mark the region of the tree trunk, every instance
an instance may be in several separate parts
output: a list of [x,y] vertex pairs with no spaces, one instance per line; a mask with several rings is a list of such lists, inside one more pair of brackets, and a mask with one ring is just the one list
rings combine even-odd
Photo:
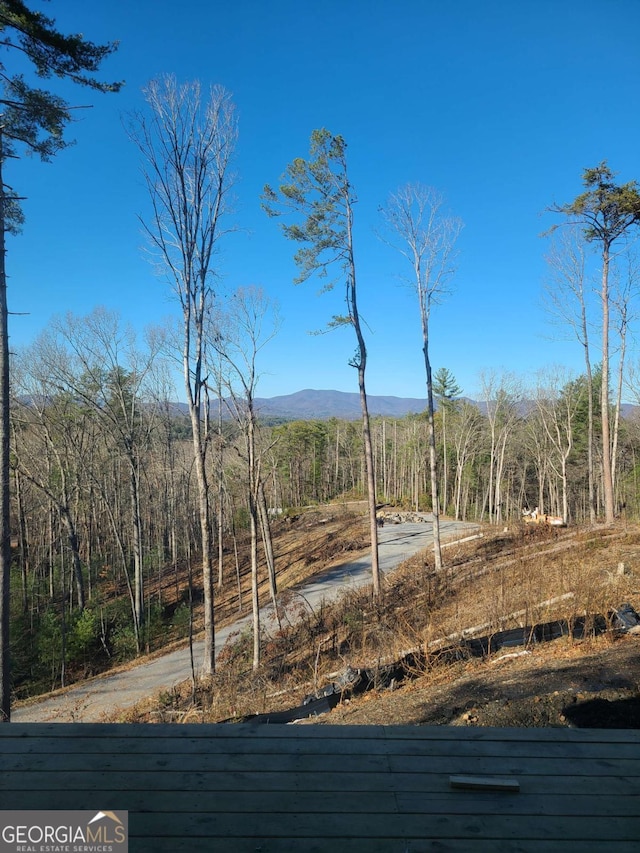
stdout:
[[447,446],[446,421],[446,411],[447,405],[444,399],[441,405],[442,425],[443,447],[443,483],[442,506],[442,513],[446,515],[447,511],[448,483],[448,469]]
[[348,244],[350,248],[350,271],[347,300],[357,340],[357,354],[356,361],[361,409],[367,491],[371,553],[373,596],[377,599],[381,594],[381,584],[379,562],[376,493],[375,473],[370,423],[365,381],[367,354],[366,346],[360,323],[357,301],[355,269],[355,263],[353,255],[351,205],[347,195],[347,210]]
[[208,485],[203,450],[200,435],[200,420],[199,415],[192,406],[192,421],[194,456],[194,461],[197,478],[199,515],[201,539],[203,589],[204,601],[204,637],[203,674],[209,675],[215,672],[214,600],[213,577],[211,554],[211,544],[212,536],[208,495]]
[[262,479],[259,479],[257,486],[258,491],[257,498],[257,504],[260,522],[260,526],[264,549],[269,581],[270,592],[275,616],[280,626],[280,619],[277,606],[277,583],[274,552],[268,511]]
[[218,402],[217,437],[217,456],[216,460],[217,470],[217,532],[218,536],[217,543],[218,547],[217,551],[218,569],[218,589],[222,589],[223,583],[224,561],[223,533],[224,525],[224,451],[222,407],[222,390],[221,383],[218,382],[217,392]]
[[134,615],[137,627],[136,635],[139,639],[142,633],[141,629],[144,623],[144,594],[142,552],[142,527],[140,509],[138,475],[135,465],[135,459],[129,458],[130,470],[130,494],[132,519],[134,569]]
[[[204,642],[202,671],[205,676],[215,673],[215,639],[214,594],[212,555],[212,529],[209,502],[209,488],[206,469],[206,432],[203,440],[202,407],[202,362],[204,350],[203,337],[203,315],[197,312],[193,321],[191,301],[187,302],[184,315],[183,375],[188,402],[192,433],[192,442],[198,492],[199,523],[201,544],[204,614]],[[195,346],[196,355],[192,364],[191,349],[192,322],[195,322],[196,341]],[[204,298],[201,289],[200,300]]]
[[22,582],[22,610],[25,615],[28,613],[28,588],[29,562],[29,551],[30,551],[23,495],[22,479],[17,471],[14,471],[16,499],[18,520],[20,563]]
[[619,335],[620,337],[620,351],[618,369],[613,436],[611,458],[612,482],[612,490],[615,496],[616,486],[616,472],[617,456],[622,399],[627,336],[627,327],[628,323],[627,316],[627,303],[625,299],[620,307],[621,314]]
[[376,499],[375,470],[374,472],[370,424],[365,383],[365,373],[364,366],[358,368],[359,391],[362,415],[362,421],[367,489],[369,524],[370,532],[373,592],[374,598],[379,598],[381,591],[378,546],[377,514]]
[[442,568],[442,557],[440,533],[440,518],[438,488],[436,444],[434,417],[434,403],[432,373],[428,347],[428,320],[424,304],[422,310],[423,340],[423,346],[427,383],[428,423],[429,430],[429,455],[433,521],[434,559],[435,570],[439,572]]
[[249,485],[249,501],[251,548],[252,617],[253,621],[253,660],[252,667],[254,671],[258,669],[260,662],[260,616],[258,570],[258,524],[257,483],[253,413],[249,401],[249,414],[247,428],[247,454]]
[[60,504],[58,508],[60,513],[61,519],[66,530],[72,557],[73,576],[76,588],[76,592],[79,609],[82,611],[85,606],[85,598],[84,581],[82,571],[82,565],[80,557],[77,532],[68,506]]
[[0,126],[0,455],[0,640],[0,721],[9,723],[11,694],[10,671],[10,581],[11,559],[10,498],[10,407],[8,319],[5,235],[6,231],[5,210],[5,199],[2,169],[4,154],[2,140],[2,130]]
[[605,519],[606,524],[614,524],[614,505],[613,482],[611,462],[610,426],[609,409],[609,314],[610,304],[608,280],[610,258],[609,245],[605,242],[603,252],[602,287],[601,293],[602,307],[602,365],[601,406],[602,440],[603,483],[604,497]]
[[581,325],[587,383],[588,403],[587,448],[589,517],[591,525],[595,523],[596,519],[594,472],[594,418],[593,395],[593,378],[590,355],[588,329],[584,297],[581,290],[580,302],[581,308]]
[[122,537],[122,532],[109,501],[105,499],[104,506],[112,525],[115,541],[120,557],[122,568],[124,575],[131,606],[136,646],[136,652],[139,656],[142,650],[142,641],[139,622],[136,613],[136,597],[134,586],[131,581],[127,556],[124,543]]

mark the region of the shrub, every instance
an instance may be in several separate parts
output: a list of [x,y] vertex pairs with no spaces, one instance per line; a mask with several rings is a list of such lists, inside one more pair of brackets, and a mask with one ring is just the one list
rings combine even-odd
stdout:
[[92,610],[87,608],[73,616],[67,630],[67,658],[70,664],[86,664],[97,656],[101,657],[104,653],[100,641],[100,633],[101,629],[99,616]]

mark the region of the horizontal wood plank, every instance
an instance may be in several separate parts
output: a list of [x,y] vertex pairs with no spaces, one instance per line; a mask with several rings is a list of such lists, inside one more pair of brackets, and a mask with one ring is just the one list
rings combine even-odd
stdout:
[[[637,851],[640,834],[640,742],[638,732],[614,731],[480,729],[472,727],[332,727],[328,726],[23,724],[0,726],[0,801],[5,809],[111,808],[129,810],[132,850],[179,853],[192,849],[304,853],[334,851],[338,845],[342,853],[418,853],[422,851],[493,853],[577,851],[601,842],[614,843],[618,853]],[[450,789],[451,775],[490,776],[517,780],[521,792]]]
[[[267,757],[248,753],[230,754],[226,753],[208,754],[204,752],[184,755],[175,753],[165,754],[161,752],[146,756],[145,767],[156,772],[168,773],[175,771],[212,772],[227,773],[235,770],[258,771],[269,768],[270,761],[280,770],[287,772],[305,771],[339,773],[347,769],[347,757],[334,754],[319,754],[289,753],[285,752]],[[141,756],[129,753],[66,753],[60,754],[20,754],[7,753],[2,755],[2,770],[31,772],[45,770],[54,764],[59,771],[91,772],[104,769],[118,769],[122,771],[135,771],[141,767]],[[382,754],[355,754],[348,757],[349,770],[363,772],[384,772],[389,770],[389,756]],[[447,759],[435,759],[442,762]]]
[[338,738],[348,740],[355,738],[373,740],[380,739],[423,742],[433,740],[458,741],[462,740],[481,741],[528,741],[539,743],[551,741],[589,743],[587,742],[640,743],[640,730],[545,728],[521,728],[437,726],[373,726],[294,725],[208,724],[189,723],[185,724],[95,723],[15,723],[0,727],[0,738],[29,737],[52,735],[56,737],[80,735],[98,738],[126,737],[133,738],[209,738],[213,737],[236,738],[276,738],[321,740]]
[[139,813],[130,817],[130,828],[143,835],[155,833],[163,837],[226,838],[231,847],[234,837],[254,837],[258,839],[275,837],[341,839],[347,837],[413,839],[481,838],[488,839],[562,840],[568,838],[590,843],[601,841],[611,844],[619,839],[640,838],[640,816],[618,816],[604,820],[598,817],[546,816],[543,820],[536,816],[528,818],[497,813],[470,815],[428,814],[370,814],[358,817],[335,813],[329,821],[326,815],[305,813],[274,814],[208,813],[184,813],[166,812],[159,814]]
[[581,775],[588,775],[592,777],[613,775],[619,773],[632,776],[638,772],[638,762],[640,758],[600,758],[591,760],[577,761],[560,757],[546,757],[541,748],[539,757],[534,758],[514,756],[510,757],[498,756],[460,756],[456,754],[441,756],[389,755],[389,760],[392,772],[448,772],[452,774],[492,775],[501,776],[505,775],[524,776],[538,775],[574,777]]
[[[486,841],[476,838],[471,842],[467,839],[401,839],[385,837],[374,839],[343,838],[338,844],[333,840],[326,842],[316,839],[302,839],[282,836],[278,838],[261,839],[258,849],[255,838],[233,838],[233,853],[289,853],[335,853],[336,849],[341,853],[585,853],[585,842],[565,839],[560,846],[558,841],[532,841],[491,839]],[[137,836],[132,840],[131,849],[138,853],[194,853],[194,844],[189,838],[152,838]],[[615,853],[638,853],[638,844],[634,841],[616,841]],[[232,848],[221,841],[217,847],[208,848],[214,853],[226,853]]]
[[[521,795],[499,799],[492,794],[486,795],[479,791],[446,793],[442,791],[431,793],[398,791],[284,791],[254,790],[250,788],[240,791],[156,791],[152,799],[146,789],[122,790],[115,788],[100,790],[100,802],[110,809],[152,813],[171,812],[225,813],[262,813],[285,814],[305,812],[329,815],[336,813],[358,815],[376,813],[476,815],[499,809],[502,814],[529,816],[569,816],[614,817],[619,814],[634,815],[638,810],[637,796],[606,796],[566,794],[562,796],[549,797],[543,794]],[[48,809],[92,809],[96,802],[96,790],[53,790],[9,791],[2,794],[2,806],[6,809],[41,809],[45,801]]]
[[[421,794],[440,793],[448,788],[449,772],[436,773],[342,772],[338,780],[332,773],[270,771],[266,769],[251,772],[234,770],[228,773],[186,772],[159,773],[155,770],[122,771],[118,769],[87,772],[60,771],[52,767],[48,770],[36,773],[0,773],[0,789],[3,798],[15,792],[32,790],[44,799],[49,791],[72,789],[77,785],[88,791],[145,791],[149,793],[161,791],[263,791],[267,790],[284,792],[301,790],[320,792],[340,790],[353,791],[390,791]],[[573,778],[562,777],[527,776],[526,793],[556,798],[570,795],[583,796],[597,795],[601,790],[618,797],[628,795],[640,797],[640,776],[600,776],[596,783],[592,777],[587,775]]]
[[[467,726],[386,726],[383,734],[387,739],[416,741],[439,740],[461,740],[511,742],[520,742],[529,741],[540,744],[557,741],[564,743],[578,742],[583,743],[593,742],[632,743],[640,744],[640,730],[622,729],[576,729],[564,727],[534,728]],[[328,727],[333,730],[337,727]]]
[[635,759],[640,756],[640,744],[612,742],[561,742],[555,741],[540,743],[533,741],[479,741],[462,738],[447,740],[399,740],[382,737],[375,740],[355,736],[349,740],[320,738],[290,739],[282,737],[261,738],[258,734],[244,738],[230,738],[215,736],[208,739],[160,736],[156,738],[94,738],[82,733],[71,738],[50,736],[6,739],[0,741],[0,754],[83,754],[104,755],[126,752],[132,755],[174,754],[183,755],[240,755],[245,754],[269,756],[287,753],[291,755],[372,755],[408,755],[428,758],[454,755],[473,757],[512,757],[533,758],[541,756],[574,760],[616,759],[625,758]]

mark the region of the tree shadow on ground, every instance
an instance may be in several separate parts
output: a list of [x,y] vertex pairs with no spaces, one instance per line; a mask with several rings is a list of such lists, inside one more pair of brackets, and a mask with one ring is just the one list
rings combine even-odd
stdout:
[[563,726],[617,728],[640,728],[640,662],[635,644],[622,643],[607,647],[602,652],[573,660],[541,663],[534,660],[520,668],[482,666],[482,671],[431,691],[421,691],[421,700],[414,708],[414,723],[425,725],[454,724],[496,726]]
[[611,700],[600,698],[592,699],[569,706],[564,709],[564,715],[574,726],[582,728],[631,729],[640,729],[640,697],[630,697],[621,699]]

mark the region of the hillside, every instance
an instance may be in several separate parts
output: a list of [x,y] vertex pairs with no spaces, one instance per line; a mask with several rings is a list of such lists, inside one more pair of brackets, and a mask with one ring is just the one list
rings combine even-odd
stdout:
[[595,638],[575,643],[564,640],[518,653],[500,655],[482,661],[474,660],[411,680],[395,691],[387,691],[346,701],[328,714],[313,720],[319,724],[344,725],[430,725],[524,727],[566,726],[596,728],[640,728],[640,640],[633,635],[614,640],[610,638]]
[[[348,420],[358,420],[361,416],[360,398],[358,393],[344,392],[332,390],[306,389],[289,394],[270,397],[256,397],[255,402],[256,411],[263,420],[277,419],[288,420],[326,420],[332,418]],[[398,418],[411,414],[420,414],[426,410],[426,397],[414,398],[399,397],[391,395],[367,395],[370,415]],[[522,400],[519,404],[519,411],[525,416],[535,405],[532,400]],[[622,416],[627,418],[633,415],[638,409],[636,405],[622,404]],[[473,404],[485,415],[487,407],[486,402],[460,398]],[[186,404],[174,404],[173,411],[186,414]],[[434,403],[436,410],[438,406],[437,399]]]
[[[344,691],[332,712],[313,719],[320,724],[336,724],[571,725],[587,724],[637,726],[640,689],[640,662],[636,635],[618,636],[607,616],[626,601],[640,611],[640,526],[632,525],[606,529],[533,530],[517,527],[501,533],[487,528],[482,539],[447,548],[445,573],[437,577],[426,553],[410,560],[386,580],[384,602],[372,603],[369,590],[347,592],[336,605],[315,611],[285,601],[283,627],[266,644],[262,669],[253,675],[248,668],[248,637],[241,636],[226,649],[213,684],[200,686],[194,699],[189,684],[135,710],[126,719],[151,721],[251,719],[252,714],[272,714],[297,705],[346,672],[368,672],[372,689],[358,696]],[[469,653],[462,638],[485,636],[521,625],[537,625],[561,619],[573,627],[584,625],[584,636],[570,636],[477,657]],[[393,679],[388,679],[388,666],[395,663]]]

